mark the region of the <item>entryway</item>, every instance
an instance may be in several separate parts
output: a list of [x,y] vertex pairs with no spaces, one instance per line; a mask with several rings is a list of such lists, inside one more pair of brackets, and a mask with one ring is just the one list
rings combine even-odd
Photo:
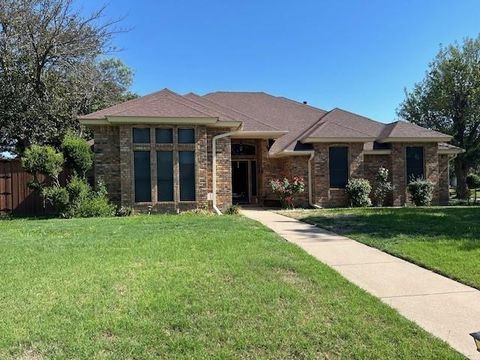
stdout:
[[257,192],[257,168],[255,160],[232,160],[232,204],[248,204],[256,202]]

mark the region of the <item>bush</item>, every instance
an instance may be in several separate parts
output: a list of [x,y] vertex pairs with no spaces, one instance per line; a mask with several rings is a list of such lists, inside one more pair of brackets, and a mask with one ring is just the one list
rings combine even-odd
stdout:
[[351,206],[356,207],[363,207],[370,206],[371,202],[369,198],[369,195],[371,191],[371,187],[369,181],[365,179],[350,179],[346,186],[346,192],[350,200]]
[[43,188],[42,192],[45,200],[49,202],[58,213],[60,216],[64,217],[68,216],[69,206],[70,205],[69,196],[68,192],[66,188],[55,186],[47,187]]
[[408,191],[410,194],[411,201],[417,206],[429,206],[431,202],[433,195],[433,191],[434,185],[430,181],[419,178],[410,182],[407,187]]
[[470,190],[474,190],[474,201],[476,204],[477,200],[477,189],[479,189],[480,187],[480,176],[476,174],[472,173],[467,176],[466,181],[467,185]]
[[375,187],[373,191],[373,200],[375,206],[383,206],[388,196],[392,193],[393,189],[392,183],[388,181],[389,174],[389,170],[385,168],[380,167],[376,175],[375,181],[376,179]]
[[90,170],[93,164],[93,153],[91,150],[89,145],[86,140],[71,133],[67,133],[64,138],[62,144],[62,148],[67,166],[75,171],[75,173],[83,178],[85,177],[85,173]]
[[26,171],[34,175],[35,179],[38,174],[43,174],[53,179],[58,185],[58,177],[62,169],[64,161],[63,155],[55,150],[53,147],[49,146],[32,145],[26,149],[23,157],[22,158],[22,164]]
[[113,216],[115,213],[115,206],[109,203],[109,199],[104,196],[99,196],[96,194],[86,198],[77,203],[75,211],[72,215],[72,217],[104,217]]
[[89,184],[84,180],[77,176],[73,176],[67,185],[66,188],[68,192],[69,196],[70,202],[74,202],[81,201],[89,197],[92,190]]
[[270,186],[273,192],[278,196],[281,203],[283,207],[288,208],[294,208],[294,196],[305,191],[305,184],[303,178],[295,176],[291,180],[285,177],[282,179],[274,179],[270,181]]
[[125,217],[133,215],[133,208],[131,207],[126,206],[122,206],[118,208],[115,213],[115,216],[120,217]]
[[230,215],[236,215],[240,214],[240,206],[236,205],[231,205],[225,212],[225,214]]

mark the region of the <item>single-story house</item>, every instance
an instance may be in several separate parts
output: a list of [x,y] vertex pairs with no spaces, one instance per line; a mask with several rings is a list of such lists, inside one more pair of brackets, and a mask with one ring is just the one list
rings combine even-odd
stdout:
[[247,204],[272,205],[276,199],[268,184],[273,178],[300,176],[306,180],[306,191],[298,199],[299,205],[329,207],[348,205],[344,187],[350,178],[367,178],[373,185],[376,173],[381,166],[389,169],[394,189],[391,204],[399,206],[408,202],[407,183],[409,178],[424,177],[435,184],[433,202],[437,204],[446,203],[449,198],[448,159],[462,151],[447,143],[451,136],[401,121],[386,124],[337,108],[327,111],[282,97],[273,96],[262,92],[215,92],[200,96],[193,93],[182,95],[165,89],[82,117],[78,121],[94,130],[95,176],[104,180],[113,202],[140,210],[149,208],[160,211],[180,211],[195,208],[227,209],[232,203]]

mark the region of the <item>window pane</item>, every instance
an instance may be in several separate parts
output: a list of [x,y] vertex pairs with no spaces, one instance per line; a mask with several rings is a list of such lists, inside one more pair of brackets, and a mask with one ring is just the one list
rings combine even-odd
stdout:
[[151,184],[150,161],[150,151],[134,151],[134,176],[135,198],[135,202],[151,202]]
[[180,183],[180,201],[195,201],[195,153],[192,151],[179,151],[179,161]]
[[407,182],[420,178],[424,178],[424,166],[423,151],[423,147],[406,147],[407,173]]
[[173,132],[171,128],[156,128],[156,143],[160,144],[164,143],[165,144],[169,144],[173,143]]
[[181,143],[185,144],[186,143],[195,143],[195,133],[194,129],[178,129],[178,142]]
[[150,129],[148,128],[133,128],[133,143],[150,143]]
[[344,188],[348,181],[348,147],[329,147],[329,156],[330,188]]
[[170,151],[158,151],[157,154],[157,179],[158,197],[158,201],[173,201],[173,184],[174,186],[173,177],[173,153]]

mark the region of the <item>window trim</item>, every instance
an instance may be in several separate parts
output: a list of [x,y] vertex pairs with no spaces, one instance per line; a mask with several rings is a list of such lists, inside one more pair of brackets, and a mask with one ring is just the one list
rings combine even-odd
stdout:
[[336,190],[343,190],[346,188],[344,187],[332,186],[331,183],[331,179],[330,168],[331,170],[330,163],[330,149],[333,148],[346,148],[347,152],[347,179],[346,177],[347,182],[347,184],[350,178],[350,147],[347,145],[343,144],[339,144],[337,145],[332,145],[328,146],[328,179],[329,189]]

